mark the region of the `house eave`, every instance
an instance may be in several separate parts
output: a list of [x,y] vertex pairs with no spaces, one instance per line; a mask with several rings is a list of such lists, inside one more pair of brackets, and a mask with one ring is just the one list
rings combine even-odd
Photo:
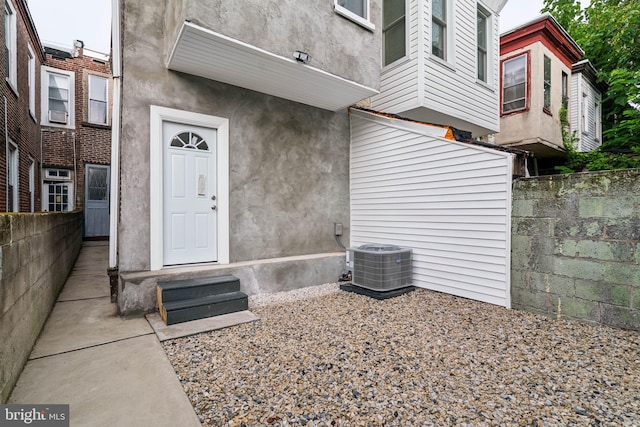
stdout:
[[167,65],[168,69],[194,75],[286,99],[326,110],[337,111],[348,107],[362,100],[377,94],[377,90],[292,59],[280,56],[189,22],[184,22],[175,42]]

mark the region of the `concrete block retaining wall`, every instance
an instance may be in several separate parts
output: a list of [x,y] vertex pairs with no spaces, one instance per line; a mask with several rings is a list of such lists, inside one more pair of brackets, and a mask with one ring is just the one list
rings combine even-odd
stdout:
[[513,308],[525,310],[561,318],[569,318],[627,329],[640,330],[640,169],[598,172],[550,176],[518,180],[514,184],[512,226],[512,266],[511,291]]
[[79,253],[82,244],[83,224],[82,211],[69,213],[0,214],[0,344],[0,403],[6,401],[59,294]]

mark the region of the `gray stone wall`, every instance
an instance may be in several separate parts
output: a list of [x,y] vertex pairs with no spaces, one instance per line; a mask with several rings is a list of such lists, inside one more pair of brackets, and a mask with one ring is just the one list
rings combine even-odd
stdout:
[[640,331],[640,169],[552,176],[518,180],[514,183],[512,229],[512,307],[561,318],[567,318]]
[[56,300],[75,261],[82,245],[83,224],[82,210],[69,213],[0,214],[0,344],[0,403],[6,401]]

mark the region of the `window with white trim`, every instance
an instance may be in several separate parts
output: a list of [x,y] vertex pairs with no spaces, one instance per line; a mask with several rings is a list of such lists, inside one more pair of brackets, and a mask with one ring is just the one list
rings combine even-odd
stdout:
[[17,50],[16,17],[16,11],[10,1],[5,1],[5,18],[4,22],[5,28],[5,42],[6,66],[5,75],[6,79],[10,84],[14,91],[17,91]]
[[51,211],[55,212],[70,211],[74,209],[73,185],[71,171],[66,169],[52,169],[44,170],[45,179],[43,189],[42,209],[45,211]]
[[514,58],[504,61],[502,67],[503,76],[502,81],[503,86],[502,91],[502,112],[507,113],[526,109],[527,103],[527,55],[523,54]]
[[562,104],[565,109],[569,108],[568,107],[569,96],[568,91],[568,74],[563,71],[561,76],[562,82]]
[[18,183],[18,164],[19,166],[18,148],[13,143],[9,142],[9,155],[7,159],[7,191],[8,189],[7,199],[8,203],[7,208],[7,212],[19,212]]
[[599,99],[596,98],[595,102],[594,103],[594,139],[598,142],[601,138],[601,126],[600,121],[601,119],[600,114],[601,116],[600,109],[600,103]]
[[29,111],[34,120],[36,116],[35,109],[35,99],[36,101],[35,92],[36,85],[35,82],[35,56],[33,51],[30,45],[28,45],[28,82],[29,107]]
[[74,103],[75,95],[75,73],[44,66],[43,65],[41,76],[41,87],[42,91],[41,96],[42,105],[41,112],[41,121],[43,125],[73,128],[75,127],[75,107]]
[[383,5],[383,52],[384,56],[383,60],[385,66],[390,64],[406,56],[406,0],[384,0]]
[[107,125],[108,121],[108,110],[107,106],[108,94],[108,80],[103,77],[95,75],[89,75],[88,82],[89,91],[88,104],[88,121],[91,123]]
[[370,30],[374,30],[375,26],[370,19],[370,7],[369,0],[334,0],[334,8],[335,12],[345,17]]
[[70,171],[65,169],[46,169],[45,172],[45,178],[50,179],[70,180]]
[[447,6],[447,0],[433,0],[432,3],[432,54],[444,60],[447,60],[446,49],[447,51],[447,17],[448,13]]
[[485,83],[488,83],[488,65],[489,57],[488,53],[490,29],[489,25],[490,19],[489,21],[490,14],[483,8],[478,5],[477,10],[477,79]]
[[44,210],[52,212],[61,212],[73,210],[73,190],[72,183],[64,182],[46,182],[44,186],[45,201]]
[[28,172],[29,184],[29,200],[30,212],[34,212],[35,208],[35,160],[30,157],[29,160],[29,168]]
[[588,110],[589,106],[588,98],[587,93],[582,92],[581,113],[581,121],[582,133],[584,134],[588,134],[589,132]]
[[544,55],[543,58],[543,66],[544,92],[543,96],[544,102],[543,107],[546,111],[551,112],[551,60],[548,56]]

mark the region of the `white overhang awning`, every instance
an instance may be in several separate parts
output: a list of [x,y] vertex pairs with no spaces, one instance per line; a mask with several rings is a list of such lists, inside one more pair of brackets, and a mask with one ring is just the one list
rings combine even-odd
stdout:
[[199,76],[332,111],[343,109],[378,93],[377,90],[343,78],[303,63],[274,54],[191,23],[185,21],[174,46],[167,67],[169,69]]

